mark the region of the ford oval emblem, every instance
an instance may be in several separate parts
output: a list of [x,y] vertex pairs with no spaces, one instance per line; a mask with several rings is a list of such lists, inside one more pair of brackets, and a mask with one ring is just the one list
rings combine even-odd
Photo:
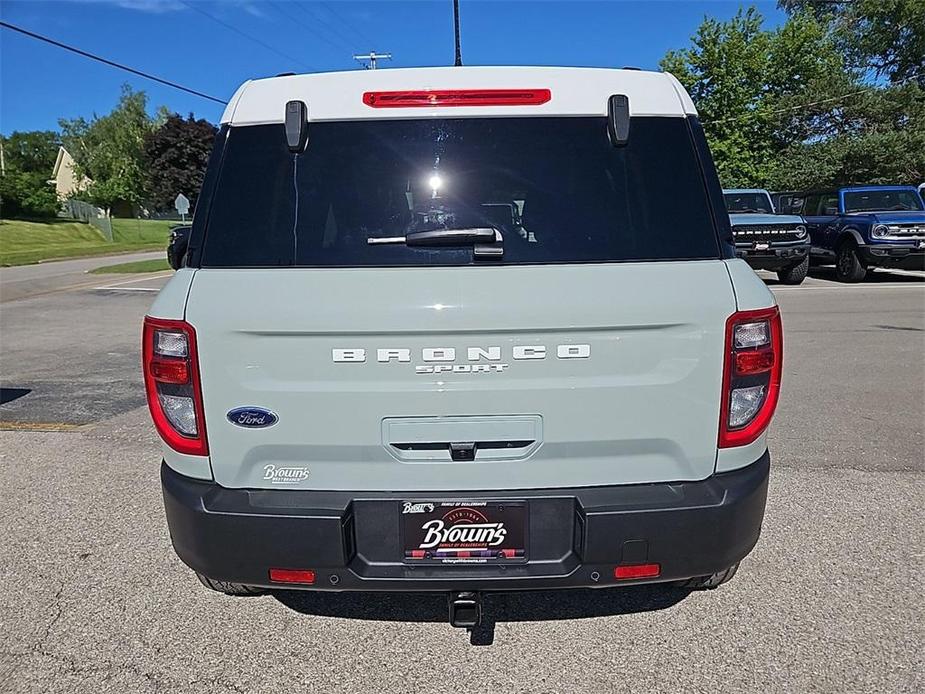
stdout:
[[246,428],[267,428],[278,422],[278,416],[270,410],[259,407],[240,407],[231,410],[227,414],[228,420],[234,425]]

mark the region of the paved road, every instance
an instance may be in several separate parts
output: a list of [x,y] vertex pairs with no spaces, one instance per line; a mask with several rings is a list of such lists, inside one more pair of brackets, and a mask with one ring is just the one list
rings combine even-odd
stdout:
[[[158,447],[141,402],[137,347],[139,321],[154,292],[87,289],[4,304],[0,374],[32,392],[0,407],[0,421],[83,423],[76,431],[0,431],[0,578],[0,691],[179,692],[673,691],[916,692],[925,690],[922,511],[925,476],[925,281],[898,275],[867,285],[840,287],[819,276],[800,288],[775,288],[783,310],[787,343],[783,400],[772,432],[773,472],[764,536],[733,582],[714,592],[689,594],[654,588],[496,596],[486,605],[495,622],[492,645],[472,646],[465,633],[446,626],[442,597],[290,594],[234,599],[203,590],[170,550],[157,481]],[[40,391],[57,388],[66,393],[28,404]],[[87,405],[95,392],[110,394]],[[157,281],[137,284],[155,290]]]
[[87,274],[90,270],[109,265],[161,258],[165,257],[165,251],[154,251],[119,255],[46,262],[0,269],[0,303],[58,291],[66,291],[82,287],[91,287],[101,284],[101,276]]

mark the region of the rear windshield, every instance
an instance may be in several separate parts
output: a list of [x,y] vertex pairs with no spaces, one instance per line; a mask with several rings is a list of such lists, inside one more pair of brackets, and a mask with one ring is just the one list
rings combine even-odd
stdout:
[[724,198],[726,205],[728,211],[732,213],[761,213],[772,214],[773,210],[769,196],[764,193],[748,192],[750,193],[724,193]]
[[[633,118],[628,145],[616,148],[609,143],[604,117],[394,120],[310,123],[307,149],[297,156],[288,151],[282,124],[231,127],[212,194],[198,265],[206,267],[452,265],[476,263],[540,263],[702,259],[719,257],[719,248],[703,177],[688,124],[684,118]],[[475,258],[472,245],[455,247],[409,246],[400,242],[408,233],[438,229],[492,228],[500,233],[503,257],[490,260]],[[371,245],[367,239],[389,237],[399,242]]]
[[887,211],[894,210],[923,210],[923,201],[916,191],[907,189],[885,189],[871,191],[849,192],[844,193],[845,212]]

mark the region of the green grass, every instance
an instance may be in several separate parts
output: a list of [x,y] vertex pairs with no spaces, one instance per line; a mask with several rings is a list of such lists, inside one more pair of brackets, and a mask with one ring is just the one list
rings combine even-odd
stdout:
[[116,274],[145,273],[163,271],[171,269],[165,259],[155,259],[103,266],[89,271],[93,274]]
[[44,260],[112,254],[135,251],[166,249],[169,230],[177,222],[127,219],[112,219],[114,242],[108,242],[99,231],[88,224],[70,220],[29,221],[21,220],[0,220],[0,266],[29,264]]
[[170,228],[180,225],[178,221],[156,220],[126,219],[112,219],[113,239],[116,243],[153,244],[166,248]]

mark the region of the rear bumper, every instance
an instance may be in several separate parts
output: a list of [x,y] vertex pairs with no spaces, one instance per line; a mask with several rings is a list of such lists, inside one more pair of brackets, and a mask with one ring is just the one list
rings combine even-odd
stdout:
[[[162,465],[161,476],[167,519],[176,553],[189,567],[213,579],[269,587],[269,568],[313,569],[317,577],[313,586],[282,586],[335,590],[388,591],[515,590],[609,586],[684,579],[722,571],[747,555],[758,541],[766,500],[770,460],[767,451],[758,461],[740,470],[714,475],[704,481],[586,488],[450,493],[367,493],[230,489],[185,477]],[[404,563],[400,537],[400,506],[404,500],[439,498],[527,500],[528,507],[528,562],[519,564],[491,565],[414,566]],[[657,578],[623,581],[613,579],[616,564],[659,563],[662,571]]]

